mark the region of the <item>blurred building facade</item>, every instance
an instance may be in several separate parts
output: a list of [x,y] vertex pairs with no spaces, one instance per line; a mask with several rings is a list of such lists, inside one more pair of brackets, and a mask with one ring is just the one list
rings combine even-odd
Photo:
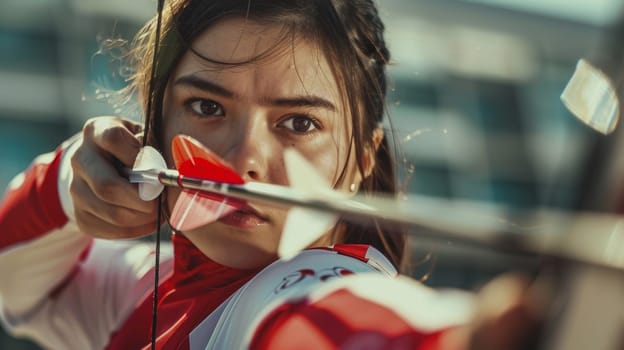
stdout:
[[[569,1],[533,1],[384,0],[379,2],[387,27],[387,40],[393,56],[388,101],[392,123],[385,124],[394,131],[403,188],[407,192],[440,197],[485,200],[524,208],[542,205],[570,208],[575,206],[579,190],[581,169],[592,141],[592,132],[573,118],[559,101],[559,97],[578,60],[600,48],[605,27],[621,9],[616,1]],[[110,55],[98,55],[103,38],[131,38],[139,27],[155,10],[155,2],[146,0],[121,1],[71,0],[0,0],[3,10],[0,15],[0,173],[0,187],[5,188],[13,176],[26,167],[35,155],[52,149],[80,129],[85,120],[93,116],[120,113],[106,96],[106,90],[123,86],[123,67]],[[417,278],[433,271],[426,283],[470,289],[507,268],[525,265],[523,261],[454,246],[451,242],[442,242],[431,259],[431,245],[420,247],[415,242],[414,274]],[[0,349],[36,349],[35,345],[2,335],[0,339]],[[469,266],[462,262],[480,260]]]

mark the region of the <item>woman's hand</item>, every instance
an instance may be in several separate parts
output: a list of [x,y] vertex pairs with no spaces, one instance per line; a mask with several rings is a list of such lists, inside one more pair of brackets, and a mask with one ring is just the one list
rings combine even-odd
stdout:
[[533,349],[537,348],[540,332],[545,315],[546,306],[549,301],[549,287],[541,283],[531,283],[526,276],[519,274],[508,274],[497,278],[487,284],[478,294],[478,306],[476,318],[470,327],[469,336],[470,349],[486,350],[521,349]]
[[156,201],[146,202],[139,198],[137,186],[120,175],[118,167],[122,166],[131,168],[142,145],[140,139],[134,135],[141,131],[141,126],[128,120],[116,117],[97,117],[89,120],[85,123],[81,142],[71,159],[73,178],[70,188],[77,224],[83,233],[100,238],[132,238],[146,235],[156,230]]
[[486,350],[523,350],[539,348],[546,309],[551,297],[549,284],[542,281],[531,283],[526,275],[511,273],[494,279],[484,286],[476,296],[476,312],[473,319],[469,324],[457,327],[446,334],[440,344],[439,349]]

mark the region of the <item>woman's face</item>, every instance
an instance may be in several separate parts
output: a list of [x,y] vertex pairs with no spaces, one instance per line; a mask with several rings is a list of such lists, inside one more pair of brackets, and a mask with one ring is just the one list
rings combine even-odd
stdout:
[[[348,158],[346,187],[353,182],[359,182],[354,157],[348,157],[351,123],[347,118],[335,80],[327,62],[315,45],[298,41],[278,54],[259,62],[229,67],[213,64],[190,52],[184,55],[169,81],[166,92],[164,109],[165,153],[168,162],[172,165],[171,140],[176,134],[185,134],[194,137],[223,158],[246,180],[285,185],[289,184],[285,169],[283,153],[287,148],[295,148],[331,183],[335,183]],[[252,268],[268,263],[275,257],[287,210],[259,204],[249,203],[256,213],[237,212],[209,225],[184,233],[205,255],[222,264],[242,268]],[[227,19],[217,23],[200,35],[193,44],[194,49],[204,57],[223,62],[244,62],[263,53],[281,38],[281,27],[263,25],[242,19]],[[168,207],[172,209],[179,192],[175,189],[168,189]]]

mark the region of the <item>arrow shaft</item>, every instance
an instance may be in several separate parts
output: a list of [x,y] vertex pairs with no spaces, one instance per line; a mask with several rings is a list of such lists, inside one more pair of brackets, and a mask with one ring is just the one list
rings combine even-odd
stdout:
[[[347,220],[369,224],[372,218],[388,223],[410,226],[419,230],[408,230],[410,234],[430,238],[451,240],[465,243],[504,249],[510,252],[550,256],[605,267],[624,270],[624,219],[618,215],[591,213],[574,213],[545,210],[526,212],[515,211],[501,206],[458,200],[451,201],[420,196],[411,196],[406,200],[358,195],[348,198],[335,192],[315,194],[288,187],[264,183],[252,182],[241,185],[220,183],[181,175],[175,170],[168,169],[161,171],[129,171],[130,182],[155,181],[167,186],[222,195],[242,200],[259,202],[289,208],[295,206],[342,215]],[[521,226],[506,218],[519,218],[523,222],[530,223]]]

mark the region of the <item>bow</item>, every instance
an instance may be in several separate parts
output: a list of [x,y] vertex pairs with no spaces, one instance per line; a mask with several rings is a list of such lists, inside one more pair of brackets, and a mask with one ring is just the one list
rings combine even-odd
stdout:
[[[157,72],[157,65],[159,50],[159,42],[161,33],[162,15],[164,4],[164,0],[158,0],[157,5],[157,20],[155,37],[151,69],[147,104],[146,106],[145,125],[144,129],[145,133],[143,140],[143,146],[145,147],[149,139],[153,105],[155,85],[155,79]],[[156,349],[158,299],[159,274],[160,258],[160,252],[162,203],[162,198],[160,195],[158,198],[156,235],[155,248],[155,260],[154,264],[155,271],[153,297],[152,322],[151,347],[152,350]],[[160,115],[159,110],[155,115]]]

